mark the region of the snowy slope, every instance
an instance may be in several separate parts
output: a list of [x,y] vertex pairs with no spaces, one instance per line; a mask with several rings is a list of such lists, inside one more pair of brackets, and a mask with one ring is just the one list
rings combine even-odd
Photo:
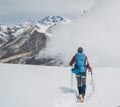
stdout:
[[[95,92],[85,103],[81,104],[77,102],[76,101],[75,93],[74,92],[76,89],[76,81],[74,76],[73,82],[74,80],[73,88],[73,92],[71,92],[71,78],[70,67],[56,67],[34,66],[24,65],[0,64],[0,107],[81,107],[79,106],[86,107],[116,107],[120,106],[120,101],[119,103],[120,95],[120,87],[118,83],[120,80],[119,76],[120,74],[120,68],[96,68],[95,67],[93,76],[94,78]],[[88,79],[87,96],[91,90],[90,85],[90,74],[88,74]]]

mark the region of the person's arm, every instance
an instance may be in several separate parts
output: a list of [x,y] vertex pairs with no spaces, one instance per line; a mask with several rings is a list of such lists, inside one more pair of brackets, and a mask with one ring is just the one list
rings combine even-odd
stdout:
[[89,63],[87,56],[86,57],[87,68],[90,69],[88,70],[92,72],[92,69]]
[[71,66],[72,66],[76,59],[76,55],[74,55],[71,60],[69,64]]

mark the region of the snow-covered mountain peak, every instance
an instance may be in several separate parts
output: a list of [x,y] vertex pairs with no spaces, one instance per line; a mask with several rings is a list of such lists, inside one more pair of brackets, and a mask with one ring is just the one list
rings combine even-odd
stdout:
[[39,21],[30,21],[32,20],[23,21],[18,25],[4,25],[0,24],[0,47],[6,44],[10,41],[14,41],[16,38],[20,38],[20,36],[24,35],[22,34],[30,35],[35,31],[40,32],[38,33],[43,33],[48,36],[51,36],[52,33],[50,29],[52,26],[60,23],[65,24],[71,21],[69,21],[69,20],[63,17],[59,16],[48,16]]
[[0,24],[0,32],[7,33],[5,32],[11,31],[12,33],[16,33],[18,30],[23,29],[28,29],[32,27],[36,27],[42,30],[43,31],[44,30],[45,32],[47,28],[53,25],[61,23],[64,24],[70,22],[70,20],[64,17],[60,16],[48,16],[44,18],[39,21],[32,21],[30,20],[26,21],[22,21],[21,24],[17,25],[4,25]]
[[40,21],[38,22],[46,25],[51,25],[61,23],[67,23],[71,21],[66,18],[61,16],[48,16],[46,17]]

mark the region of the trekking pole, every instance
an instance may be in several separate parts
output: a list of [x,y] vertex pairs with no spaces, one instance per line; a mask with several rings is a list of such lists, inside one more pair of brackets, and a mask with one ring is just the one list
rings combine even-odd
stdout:
[[71,72],[71,93],[73,90],[73,74]]
[[94,85],[92,72],[91,73],[91,80],[93,91],[94,94]]
[[92,72],[90,72],[91,76],[90,80],[91,90],[89,94],[87,95],[86,100],[87,100],[91,97],[94,92],[94,84]]

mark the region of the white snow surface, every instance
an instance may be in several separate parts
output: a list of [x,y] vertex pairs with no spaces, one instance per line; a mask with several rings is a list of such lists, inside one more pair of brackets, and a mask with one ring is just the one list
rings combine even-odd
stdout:
[[9,64],[0,64],[0,107],[119,107],[120,105],[120,87],[118,82],[120,81],[120,68],[94,68],[93,71],[93,77],[95,90],[93,94],[87,100],[87,97],[90,93],[92,90],[92,88],[90,84],[91,77],[90,73],[87,73],[87,89],[86,93],[85,102],[83,103],[76,102],[76,97],[74,92],[77,91],[76,84],[76,79],[74,75],[73,78],[73,90],[71,93],[71,73],[70,71],[71,67],[58,67],[38,66],[29,65]]

